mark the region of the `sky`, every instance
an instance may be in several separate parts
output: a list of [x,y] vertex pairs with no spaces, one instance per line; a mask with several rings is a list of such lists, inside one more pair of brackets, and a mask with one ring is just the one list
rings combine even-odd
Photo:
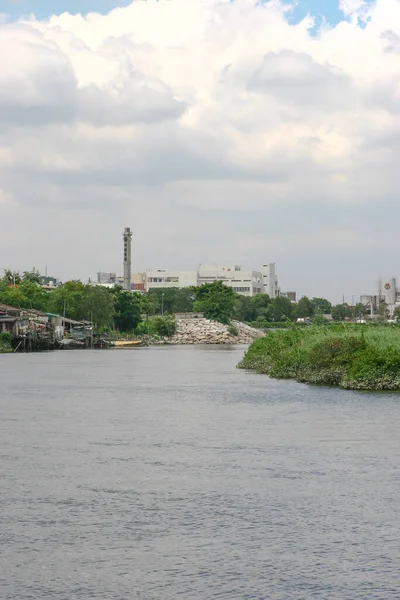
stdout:
[[400,176],[396,159],[400,149],[400,0],[301,0],[297,2],[273,0],[120,0],[0,0],[0,268],[27,270],[34,267],[65,280],[95,278],[97,270],[122,272],[122,230],[129,225],[133,231],[133,272],[151,269],[193,269],[202,264],[239,264],[257,271],[265,262],[275,262],[282,289],[304,295],[351,301],[363,293],[374,293],[378,277],[400,277]]

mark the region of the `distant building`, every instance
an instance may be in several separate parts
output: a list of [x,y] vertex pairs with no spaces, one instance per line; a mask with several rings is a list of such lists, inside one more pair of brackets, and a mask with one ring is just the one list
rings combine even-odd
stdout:
[[396,307],[400,306],[400,290],[397,286],[396,278],[389,278],[385,279],[381,278],[378,283],[378,293],[371,295],[365,295],[360,296],[360,303],[364,304],[368,309],[368,310],[371,315],[378,314],[379,305],[384,301],[388,306],[390,316],[392,316]]
[[272,298],[276,298],[279,294],[279,289],[278,280],[275,269],[276,266],[275,263],[271,263],[263,265],[262,270],[262,275],[263,293],[268,294]]
[[281,294],[283,296],[290,300],[292,303],[296,303],[297,301],[297,295],[295,291],[288,291]]
[[[275,263],[266,266],[265,275],[269,279],[264,286],[263,281],[263,273],[260,271],[244,271],[240,265],[225,265],[221,266],[207,265],[200,265],[197,270],[186,271],[170,270],[166,270],[146,271],[143,282],[146,290],[161,288],[182,288],[196,286],[217,281],[223,282],[226,286],[230,287],[238,294],[251,297],[257,294],[266,293],[265,289],[269,289],[273,298],[279,295],[279,288],[277,278],[275,272]],[[137,277],[142,274],[137,274],[131,277]]]
[[115,273],[107,272],[98,272],[97,275],[97,283],[100,284],[116,284],[117,280],[117,277]]

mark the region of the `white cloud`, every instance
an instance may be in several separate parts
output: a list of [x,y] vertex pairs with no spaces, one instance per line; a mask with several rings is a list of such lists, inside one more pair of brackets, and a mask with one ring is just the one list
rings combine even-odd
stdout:
[[[354,265],[358,270],[373,219],[369,214],[379,204],[388,231],[373,240],[382,247],[389,238],[385,271],[396,270],[390,233],[399,214],[395,201],[400,193],[397,159],[400,135],[400,1],[379,0],[372,6],[360,0],[341,0],[343,13],[354,18],[311,35],[311,19],[290,26],[286,19],[287,7],[277,1],[262,3],[251,0],[151,0],[132,4],[103,16],[61,14],[46,21],[29,21],[3,24],[0,40],[0,174],[5,198],[11,197],[31,215],[41,212],[37,227],[51,228],[54,222],[73,222],[89,246],[80,250],[79,265],[62,251],[72,243],[73,233],[65,227],[58,232],[63,241],[53,250],[54,268],[62,277],[92,275],[99,266],[89,247],[99,231],[110,231],[94,251],[101,252],[103,269],[108,261],[118,268],[119,228],[129,224],[138,231],[138,268],[169,258],[169,265],[186,267],[224,258],[256,264],[275,259],[286,272],[285,281],[297,278],[295,245],[314,252],[315,282],[338,246],[354,242]],[[19,232],[35,244],[27,255],[15,237],[15,244],[0,238],[0,253],[14,256],[20,268],[29,268],[27,261],[46,262],[46,240],[32,233],[31,218],[20,221]],[[373,280],[384,258],[381,250],[373,253],[364,273]],[[269,235],[262,255],[262,224]],[[352,215],[345,227],[337,215]],[[257,243],[245,251],[257,229]],[[286,228],[281,215],[290,216],[291,226]],[[6,203],[0,203],[0,220]],[[145,248],[151,231],[151,248]],[[201,231],[191,236],[198,225]]]

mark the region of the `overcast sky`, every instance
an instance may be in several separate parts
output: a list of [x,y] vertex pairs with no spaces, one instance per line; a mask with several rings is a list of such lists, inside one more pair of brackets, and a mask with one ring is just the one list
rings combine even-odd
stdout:
[[300,294],[325,296],[335,301],[374,291],[378,276],[400,276],[400,1],[324,0],[299,0],[294,8],[291,2],[243,0],[153,0],[132,2],[107,0],[0,0],[0,268],[29,269],[33,266],[63,279],[95,277],[97,270],[122,272],[122,229],[129,225],[133,231],[133,272],[150,268],[196,268],[199,263],[234,263],[258,270],[262,263],[275,261],[282,289],[295,289]]

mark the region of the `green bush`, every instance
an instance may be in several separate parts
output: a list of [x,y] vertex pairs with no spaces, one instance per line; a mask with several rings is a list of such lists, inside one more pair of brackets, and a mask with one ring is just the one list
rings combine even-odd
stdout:
[[228,328],[228,333],[232,336],[238,337],[239,333],[238,329],[234,325],[230,325]]
[[140,336],[147,335],[155,336],[160,337],[171,337],[175,334],[176,330],[176,324],[175,319],[171,316],[155,316],[146,321],[139,323],[135,330],[135,334]]
[[291,321],[277,322],[270,322],[263,319],[261,319],[256,321],[250,322],[247,324],[255,328],[262,329],[285,329],[289,328],[294,325]]
[[395,390],[400,389],[400,332],[398,328],[362,328],[358,325],[346,325],[332,327],[321,327],[313,326],[305,329],[296,327],[286,331],[271,331],[263,338],[257,339],[250,347],[239,367],[253,370],[277,378],[290,378],[307,383],[339,386],[350,389],[388,389]]
[[151,319],[150,324],[152,334],[160,337],[171,337],[175,334],[176,328],[176,323],[174,318],[169,316],[164,317],[158,316]]
[[11,350],[11,336],[9,333],[5,332],[4,333],[0,333],[0,352],[6,352]]

